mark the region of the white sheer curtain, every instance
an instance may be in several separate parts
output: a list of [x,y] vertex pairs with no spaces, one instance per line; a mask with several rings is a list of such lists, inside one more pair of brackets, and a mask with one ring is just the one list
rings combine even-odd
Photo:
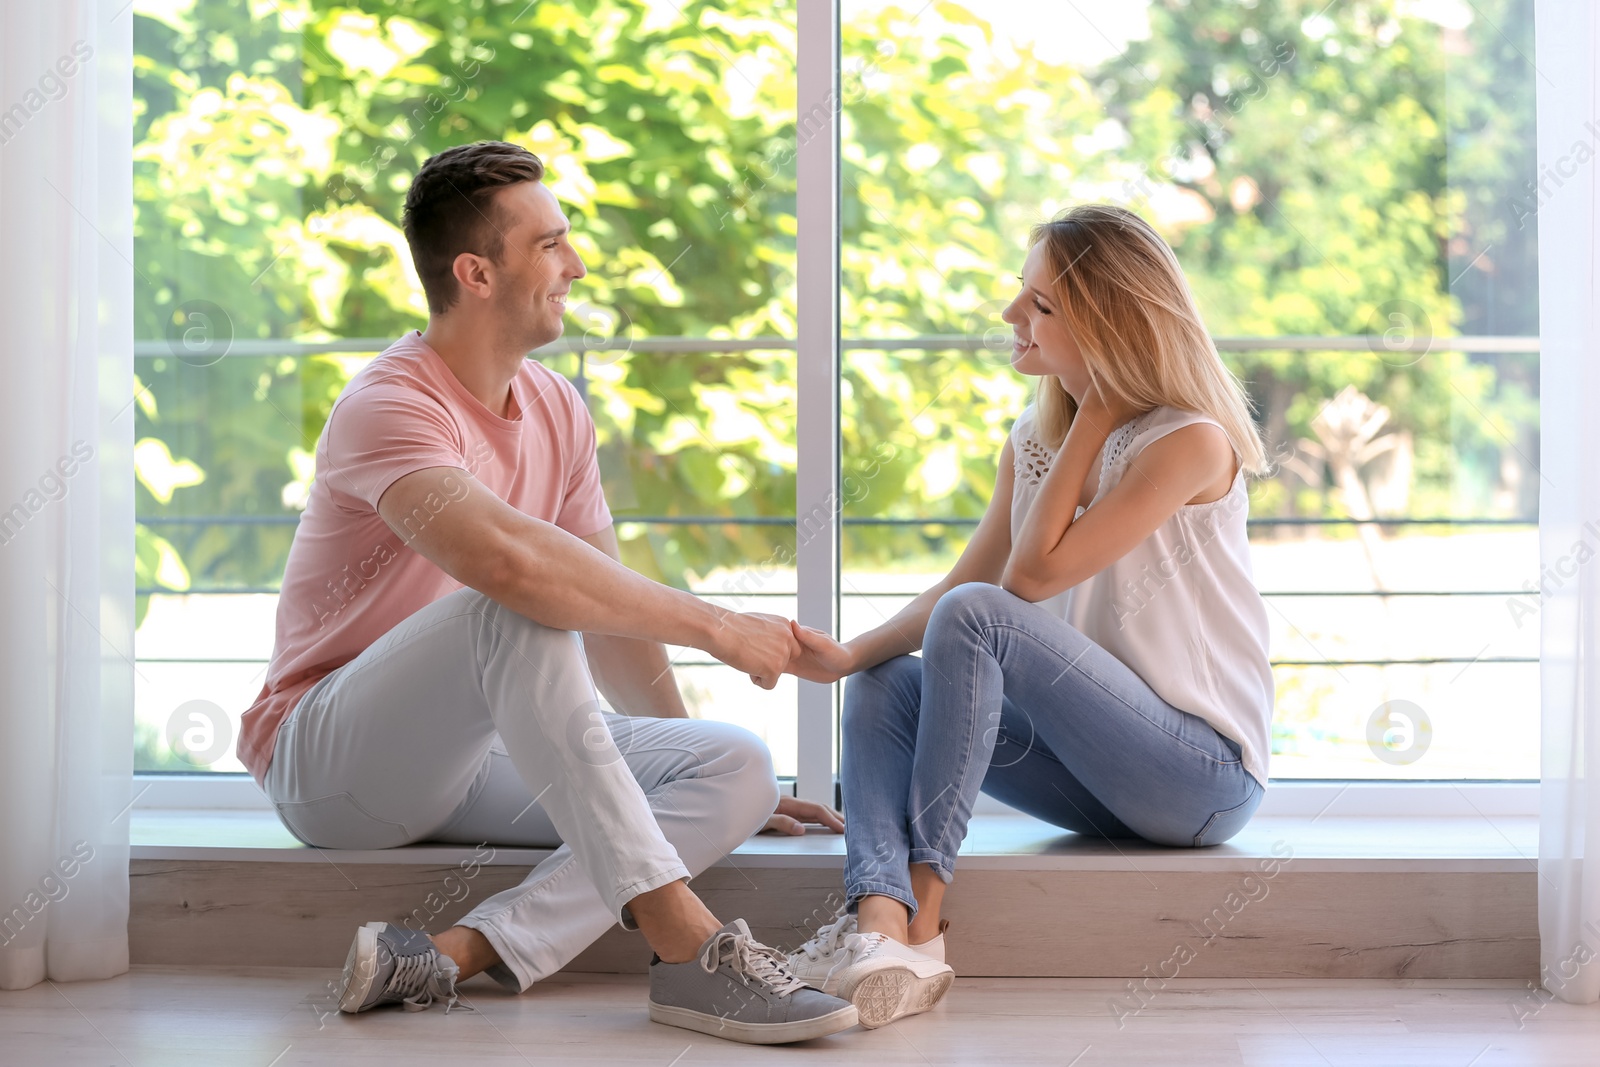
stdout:
[[1553,575],[1541,622],[1542,752],[1539,903],[1542,980],[1562,1000],[1582,1004],[1600,999],[1600,563],[1589,560],[1600,553],[1600,240],[1595,229],[1600,216],[1600,8],[1592,0],[1539,0],[1535,8],[1539,193],[1538,210],[1541,366],[1541,572]]
[[22,988],[43,981],[110,977],[128,966],[128,807],[132,797],[132,333],[133,300],[131,154],[131,5],[122,0],[0,0],[0,345],[4,404],[0,414],[0,989]]

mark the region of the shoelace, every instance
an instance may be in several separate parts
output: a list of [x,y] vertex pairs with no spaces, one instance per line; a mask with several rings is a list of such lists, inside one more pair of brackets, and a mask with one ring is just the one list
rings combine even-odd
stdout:
[[875,954],[882,946],[890,940],[887,935],[877,932],[861,933],[853,928],[839,938],[845,951],[839,953],[840,957],[828,968],[827,977],[831,979],[833,975],[848,966]]
[[725,931],[707,945],[700,958],[700,965],[708,973],[715,973],[725,957],[731,959],[734,972],[764,986],[781,997],[806,987],[789,969],[786,957],[776,949],[758,943],[743,935]]
[[394,958],[396,965],[384,992],[401,994],[404,1011],[412,1012],[424,1010],[431,1005],[436,997],[448,997],[445,1010],[447,1015],[459,999],[453,978],[446,970],[454,971],[454,962],[432,953],[418,953]]
[[821,928],[815,937],[803,944],[799,951],[804,952],[809,959],[815,960],[822,956],[832,956],[844,942],[848,935],[857,932],[857,919],[855,915],[842,912],[833,922]]

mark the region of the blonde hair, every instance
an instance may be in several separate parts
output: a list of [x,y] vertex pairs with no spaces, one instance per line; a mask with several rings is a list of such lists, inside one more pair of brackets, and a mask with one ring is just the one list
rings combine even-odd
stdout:
[[[1137,214],[1111,204],[1084,204],[1032,229],[1029,246],[1042,243],[1045,264],[1053,279],[1052,288],[1089,371],[1102,388],[1138,410],[1169,406],[1207,414],[1221,425],[1248,475],[1264,476],[1271,468],[1242,383],[1221,361],[1175,255],[1163,239]],[[1045,375],[1039,385],[1035,402],[1039,426],[1049,448],[1061,448],[1077,406],[1056,375]]]

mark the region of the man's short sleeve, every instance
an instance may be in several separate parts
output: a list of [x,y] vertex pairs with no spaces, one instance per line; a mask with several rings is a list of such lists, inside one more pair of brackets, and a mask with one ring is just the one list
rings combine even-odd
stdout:
[[594,423],[577,390],[562,377],[561,404],[569,420],[572,450],[568,457],[566,492],[555,525],[577,536],[589,536],[611,526],[612,517],[604,497],[597,455],[597,438]]
[[467,467],[459,429],[441,404],[426,394],[398,383],[376,382],[340,398],[331,412],[324,433],[318,476],[326,479],[334,499],[347,507],[363,504],[375,511],[382,495],[397,479],[418,470],[436,467]]

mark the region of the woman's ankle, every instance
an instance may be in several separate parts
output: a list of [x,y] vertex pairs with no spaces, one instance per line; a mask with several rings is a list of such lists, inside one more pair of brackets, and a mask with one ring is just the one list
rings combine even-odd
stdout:
[[917,917],[907,925],[908,945],[914,946],[926,943],[935,939],[943,932],[944,922],[935,914],[925,921],[923,912],[919,911]]
[[863,933],[881,933],[904,944],[908,943],[908,932],[910,909],[902,902],[895,898],[883,895],[871,895],[861,898],[857,906],[857,929]]
[[918,911],[908,925],[909,945],[922,944],[939,936],[942,927],[941,918],[942,906],[947,884],[931,864],[920,863],[911,865],[910,872],[911,887],[918,902]]

